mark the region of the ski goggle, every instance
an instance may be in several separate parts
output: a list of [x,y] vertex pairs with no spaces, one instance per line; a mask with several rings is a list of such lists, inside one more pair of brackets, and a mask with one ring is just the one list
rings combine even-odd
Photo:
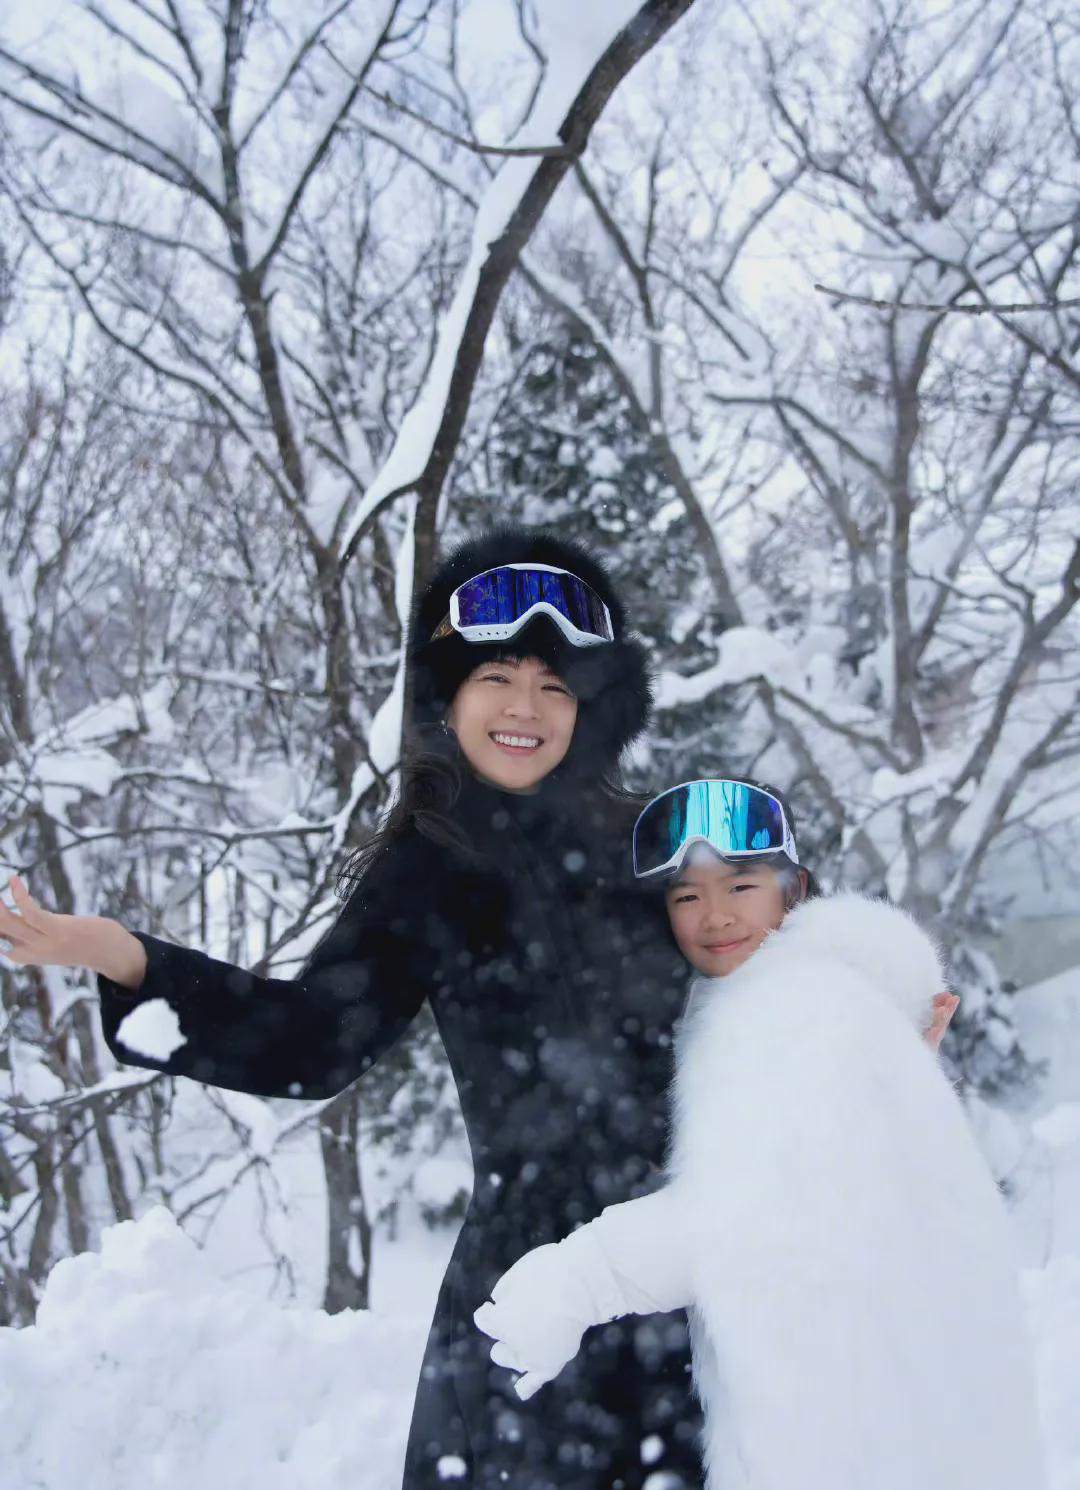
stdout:
[[704,779],[681,784],[656,797],[639,815],[633,831],[633,873],[640,879],[678,870],[688,850],[696,843],[706,843],[722,856],[739,858],[781,853],[798,865],[795,839],[781,803],[772,794],[753,784],[729,779]]
[[548,615],[573,645],[588,646],[612,642],[614,635],[609,609],[594,589],[569,571],[542,564],[522,563],[500,566],[468,579],[451,593],[449,613],[432,634],[432,642],[455,631],[469,642],[494,642],[510,640],[533,616]]

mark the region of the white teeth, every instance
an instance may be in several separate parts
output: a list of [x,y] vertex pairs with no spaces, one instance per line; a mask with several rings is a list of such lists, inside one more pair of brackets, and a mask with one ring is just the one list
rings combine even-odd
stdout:
[[507,734],[494,733],[492,737],[497,743],[519,747],[537,747],[542,742],[536,737],[520,737]]

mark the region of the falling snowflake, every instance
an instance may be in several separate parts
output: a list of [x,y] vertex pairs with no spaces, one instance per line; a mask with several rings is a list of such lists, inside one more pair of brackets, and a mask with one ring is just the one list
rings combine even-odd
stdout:
[[640,1447],[640,1455],[642,1463],[646,1465],[655,1464],[662,1456],[665,1450],[665,1442],[659,1434],[651,1434],[643,1440]]

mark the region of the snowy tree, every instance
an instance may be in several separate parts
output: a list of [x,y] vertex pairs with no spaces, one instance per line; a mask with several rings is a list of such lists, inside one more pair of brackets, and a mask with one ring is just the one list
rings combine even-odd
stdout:
[[[703,667],[662,655],[660,761],[686,760],[686,770],[736,769],[795,786],[807,847],[826,876],[885,892],[926,919],[950,946],[965,999],[949,1048],[963,1075],[990,1091],[1024,1073],[1004,994],[967,939],[1000,909],[982,878],[988,854],[1018,834],[1048,830],[1075,806],[1078,785],[1075,650],[1080,551],[1075,538],[1075,380],[1068,359],[1077,327],[1068,310],[1076,266],[1075,183],[1065,186],[1073,38],[1047,7],[974,4],[940,18],[905,7],[863,13],[840,46],[831,20],[803,10],[747,16],[745,27],[694,16],[684,53],[655,57],[644,87],[609,115],[559,203],[559,251],[539,243],[523,267],[540,306],[560,313],[621,389],[636,435],[665,484],[645,518],[695,535],[699,579],[672,640],[701,636],[712,655]],[[955,316],[911,306],[965,298],[1056,303],[1040,316]],[[816,283],[868,291],[892,309],[815,293]]]
[[[139,727],[131,700],[107,700],[97,691],[101,670],[95,645],[95,598],[109,582],[108,534],[119,493],[151,460],[167,466],[167,451],[133,439],[113,401],[115,369],[104,367],[96,390],[80,389],[61,369],[47,388],[29,359],[20,390],[4,389],[2,450],[4,567],[0,609],[0,673],[4,731],[0,778],[5,858],[20,844],[34,861],[54,905],[70,914],[88,910],[93,855],[71,852],[90,837],[83,804],[109,795],[122,770],[109,747]],[[21,987],[4,980],[5,1068],[0,1074],[0,1257],[5,1285],[0,1305],[6,1315],[27,1317],[38,1284],[58,1250],[85,1248],[101,1211],[111,1221],[131,1217],[131,1192],[114,1115],[119,1099],[111,1091],[94,1016],[82,989],[60,969],[29,969]],[[161,688],[143,699],[142,726],[151,737],[169,728]]]
[[[856,8],[845,24],[798,1],[723,10],[674,0],[487,5],[388,0],[378,6],[70,3],[59,30],[20,13],[0,40],[3,381],[2,852],[58,908],[101,912],[268,972],[295,970],[337,911],[336,872],[391,799],[403,713],[402,622],[437,546],[503,515],[550,521],[597,544],[627,585],[659,673],[659,724],[632,769],[644,789],[714,770],[744,772],[793,790],[804,849],[823,877],[886,892],[930,922],[949,947],[964,1003],[946,1047],[958,1073],[989,1096],[1026,1074],[1005,988],[975,938],[1006,909],[990,864],[1026,844],[1067,877],[1077,800],[1076,284],[1076,31],[1059,0],[969,0],[942,13],[920,3]],[[287,1290],[289,1262],[275,1160],[299,1133],[316,1134],[332,1200],[326,1301],[333,1309],[367,1299],[374,1217],[357,1156],[362,1135],[405,1172],[457,1142],[453,1096],[430,1024],[335,1102],[280,1106],[204,1093],[197,1111],[165,1081],[108,1072],[79,979],[5,975],[0,1191],[7,1282],[24,1319],[49,1262],[152,1193],[202,1235],[240,1183],[258,1184],[264,1244]],[[199,1121],[214,1132],[197,1164],[173,1138]],[[461,1208],[457,1182],[420,1201],[432,1217]]]
[[[442,489],[466,420],[497,303],[525,245],[619,82],[689,7],[691,0],[620,0],[593,14],[558,0],[506,9],[504,33],[492,43],[485,8],[407,0],[305,7],[72,4],[59,31],[22,16],[0,44],[0,93],[9,105],[0,187],[22,266],[19,335],[137,438],[152,436],[114,503],[120,520],[76,556],[101,587],[76,610],[69,662],[87,635],[108,640],[109,655],[55,714],[33,650],[15,646],[7,684],[12,719],[36,739],[50,718],[72,777],[65,797],[8,817],[4,857],[36,876],[38,862],[80,863],[78,893],[50,896],[60,908],[103,911],[267,970],[294,967],[338,908],[331,887],[345,848],[369,830],[393,790],[403,704],[402,623],[434,552]],[[328,1307],[365,1303],[371,1242],[357,1155],[363,1086],[291,1119],[222,1095],[227,1151],[196,1172],[174,1174],[158,1143],[167,1100],[152,1083],[128,1115],[150,1147],[131,1156],[140,1177],[184,1216],[207,1215],[253,1165],[260,1172],[300,1121],[317,1122],[331,1199]],[[390,1088],[411,1090],[419,1118],[447,1085],[428,1029],[386,1069]],[[35,754],[13,748],[5,766],[11,799],[36,801],[43,786]],[[11,996],[20,1038],[40,1050],[55,1012],[46,1002],[36,1020],[21,986]],[[9,567],[4,605],[52,618],[35,579]],[[31,1262],[8,1230],[9,1257],[33,1281],[54,1254],[48,1232]],[[23,492],[11,515],[42,539],[54,519]],[[57,475],[45,452],[43,483],[55,504]],[[78,731],[90,711],[93,759]],[[498,83],[488,67],[492,44],[501,48]],[[96,1080],[85,1058],[71,1085]],[[59,321],[75,328],[69,345],[57,340]],[[10,1209],[17,1181],[5,1177],[4,1204]],[[11,1112],[27,1095],[11,1081]]]

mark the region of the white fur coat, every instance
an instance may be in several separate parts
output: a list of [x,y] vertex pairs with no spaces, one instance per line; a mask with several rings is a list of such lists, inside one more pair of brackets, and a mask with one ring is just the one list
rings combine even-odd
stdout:
[[728,978],[696,983],[679,1038],[673,1126],[671,1198],[686,1222],[695,1375],[706,1413],[708,1490],[1041,1490],[1044,1483],[1028,1348],[1008,1218],[955,1093],[923,1037],[933,996],[946,986],[934,946],[907,915],[882,903],[844,893],[799,906],[748,963]]

